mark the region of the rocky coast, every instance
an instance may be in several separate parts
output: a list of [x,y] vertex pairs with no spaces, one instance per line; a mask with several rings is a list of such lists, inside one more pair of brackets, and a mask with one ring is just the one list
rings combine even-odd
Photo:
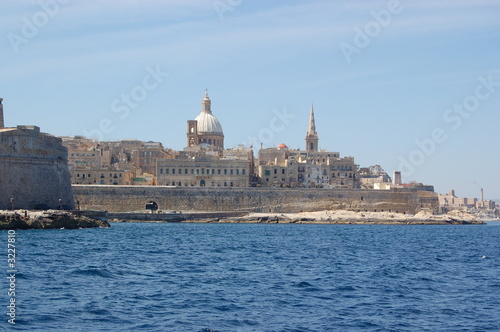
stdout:
[[67,229],[90,228],[103,227],[111,227],[107,221],[95,219],[83,216],[78,216],[68,211],[53,210],[41,211],[16,210],[14,211],[0,211],[0,230],[25,229],[58,229],[62,228]]
[[445,214],[436,215],[426,212],[420,212],[414,215],[386,212],[357,212],[342,210],[327,211],[292,213],[279,214],[273,213],[251,213],[247,216],[232,218],[225,218],[189,220],[185,220],[182,222],[208,222],[231,223],[276,223],[317,224],[379,224],[402,225],[419,225],[423,224],[432,225],[447,225],[454,224],[459,225],[484,224],[486,223],[472,214],[462,211],[451,211]]

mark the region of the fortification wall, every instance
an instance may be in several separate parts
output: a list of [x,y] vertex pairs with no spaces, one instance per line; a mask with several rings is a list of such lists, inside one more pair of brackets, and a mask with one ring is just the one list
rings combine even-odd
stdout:
[[240,188],[206,188],[172,187],[107,186],[73,185],[74,194],[82,209],[107,210],[111,212],[118,212],[143,210],[148,201],[153,200],[157,202],[160,210],[189,211],[242,211],[265,212],[292,212],[340,209],[359,211],[391,211],[414,214],[422,208],[417,191],[393,191],[350,189],[333,190],[329,189]]
[[14,209],[32,209],[41,204],[54,208],[59,208],[59,199],[62,199],[62,204],[74,209],[74,200],[71,185],[70,176],[67,164],[67,150],[62,145],[61,139],[39,132],[39,128],[19,126],[18,128],[9,128],[0,130],[0,209],[12,209],[11,198],[14,198]]

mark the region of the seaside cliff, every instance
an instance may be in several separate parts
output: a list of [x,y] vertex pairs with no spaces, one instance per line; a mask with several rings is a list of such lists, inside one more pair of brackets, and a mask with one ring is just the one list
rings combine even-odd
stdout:
[[55,210],[41,211],[35,211],[17,210],[15,211],[0,211],[0,230],[23,229],[58,229],[62,228],[69,229],[87,228],[106,227],[111,227],[107,221],[89,218],[84,216],[77,216],[71,212]]

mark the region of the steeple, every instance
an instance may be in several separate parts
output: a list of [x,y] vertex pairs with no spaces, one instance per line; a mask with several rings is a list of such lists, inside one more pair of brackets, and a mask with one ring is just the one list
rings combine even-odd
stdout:
[[318,151],[318,142],[319,140],[315,125],[314,110],[313,106],[311,103],[311,108],[309,122],[308,130],[306,136],[306,150],[309,151]]
[[206,112],[210,114],[212,114],[211,109],[211,101],[208,95],[208,89],[205,89],[205,96],[202,102],[202,112]]

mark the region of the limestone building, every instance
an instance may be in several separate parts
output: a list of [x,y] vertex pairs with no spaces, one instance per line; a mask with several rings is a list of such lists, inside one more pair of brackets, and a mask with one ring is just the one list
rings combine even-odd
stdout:
[[[173,158],[174,154],[172,150],[164,148],[160,142],[147,142],[131,139],[113,142],[100,142],[80,136],[73,137],[62,137],[64,146],[68,147],[69,161],[69,166],[73,184],[95,184],[118,185],[132,185],[138,183],[144,184],[146,183],[150,184],[155,183],[154,179],[156,172],[157,160],[164,159]],[[148,178],[152,176],[154,181],[144,181],[144,178]]]
[[159,172],[157,176],[158,185],[185,187],[249,187],[250,164],[246,159],[215,159],[208,156],[200,156],[195,158],[158,161],[158,166]]
[[202,102],[202,109],[199,115],[193,120],[189,120],[187,123],[187,150],[196,150],[201,147],[216,151],[220,151],[224,149],[224,136],[221,124],[217,118],[212,114],[211,107],[211,101],[208,95],[208,89],[206,89],[205,96]]
[[63,205],[69,208],[74,208],[74,202],[68,166],[67,150],[62,144],[62,139],[40,132],[40,128],[36,126],[18,126],[14,128],[5,128],[2,105],[0,112],[0,209],[32,209],[44,207],[48,207],[56,209]]
[[262,149],[259,151],[258,168],[259,185],[266,187],[308,187],[341,188],[346,189],[355,188],[359,188],[359,176],[358,165],[356,165],[353,157],[345,157],[341,158],[339,152],[331,152],[324,150],[319,150],[319,137],[316,129],[314,112],[314,108],[311,106],[308,128],[305,140],[306,146],[306,150],[297,150],[289,149],[285,144],[281,144],[274,148]]
[[232,149],[224,149],[224,136],[221,124],[211,111],[211,101],[206,90],[202,103],[202,109],[199,115],[193,120],[187,121],[187,146],[172,159],[157,160],[157,185],[183,187],[249,187],[252,182],[254,165],[253,150],[242,146]]

